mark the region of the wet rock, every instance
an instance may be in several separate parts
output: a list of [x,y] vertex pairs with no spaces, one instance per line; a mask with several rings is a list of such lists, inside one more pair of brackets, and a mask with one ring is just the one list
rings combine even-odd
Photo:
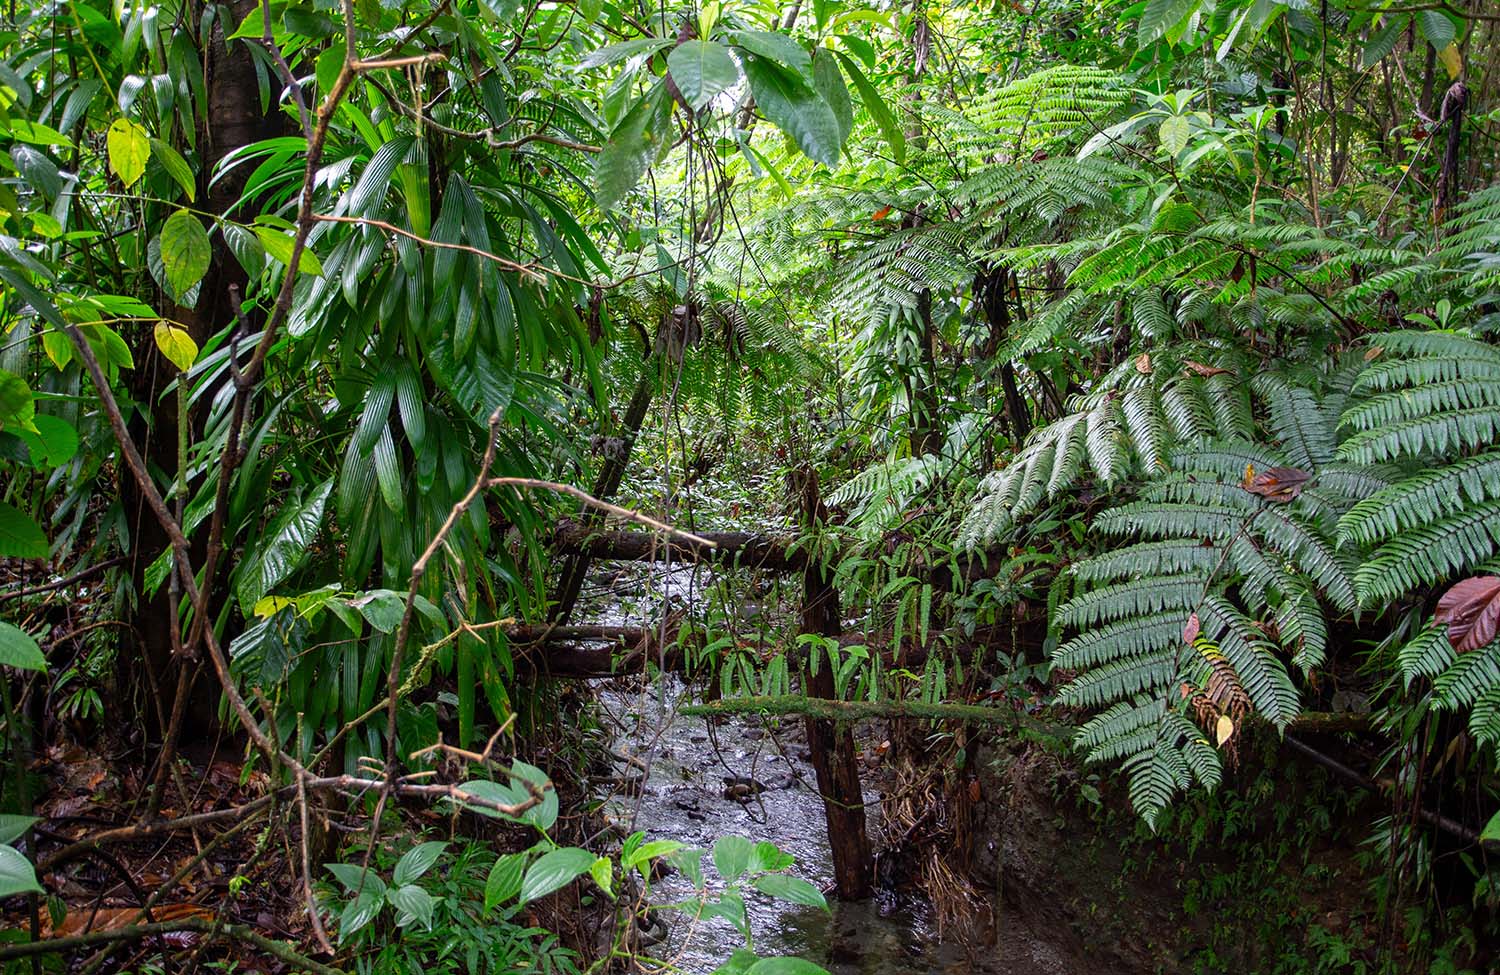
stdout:
[[863,960],[863,953],[854,935],[841,933],[829,946],[829,961],[838,964],[856,964]]
[[737,776],[723,776],[724,785],[723,794],[725,798],[737,801],[747,801],[754,796],[766,791],[767,787],[764,783],[751,777]]

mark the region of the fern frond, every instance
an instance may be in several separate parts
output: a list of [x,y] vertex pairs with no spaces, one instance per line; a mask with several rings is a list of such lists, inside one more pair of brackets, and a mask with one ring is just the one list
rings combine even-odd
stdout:
[[1339,447],[1339,458],[1363,464],[1376,464],[1404,457],[1418,457],[1430,454],[1440,455],[1460,450],[1475,449],[1492,445],[1500,433],[1500,406],[1482,406],[1424,416],[1360,431],[1346,440]]
[[1169,575],[1201,571],[1205,577],[1220,560],[1220,550],[1195,539],[1146,542],[1106,552],[1074,564],[1070,569],[1082,584],[1094,585],[1141,576]]
[[1454,663],[1457,657],[1443,627],[1434,625],[1424,628],[1402,646],[1397,654],[1398,666],[1408,688],[1416,678],[1434,679]]
[[[1063,705],[1090,708],[1095,708],[1145,692],[1161,693],[1173,684],[1177,671],[1178,652],[1174,649],[1118,660],[1092,669],[1064,686],[1059,692],[1058,699]],[[1177,627],[1176,642],[1180,642],[1180,621],[1176,621]]]
[[1500,537],[1500,501],[1488,501],[1422,527],[1405,531],[1385,543],[1356,569],[1355,581],[1360,603],[1367,606],[1391,602],[1417,588],[1433,585],[1491,557],[1496,552],[1496,539]]
[[1470,505],[1500,499],[1500,451],[1492,451],[1424,472],[1383,488],[1354,505],[1339,522],[1338,532],[1341,540],[1364,545],[1373,544],[1407,529],[1420,527],[1461,511]]
[[1204,590],[1205,576],[1185,575],[1158,576],[1134,579],[1130,582],[1093,589],[1076,597],[1057,610],[1056,621],[1062,625],[1076,629],[1091,627],[1107,621],[1158,613],[1168,610],[1182,610],[1181,623],[1195,607]]
[[[1053,655],[1053,666],[1068,669],[1086,668],[1127,656],[1136,656],[1176,647],[1182,643],[1182,632],[1186,617],[1186,613],[1166,612],[1125,619],[1083,632],[1057,648]],[[1191,597],[1195,602],[1199,593],[1195,591]],[[1086,675],[1074,683],[1086,680]]]
[[1215,595],[1205,599],[1199,614],[1205,636],[1233,667],[1256,710],[1280,729],[1284,729],[1300,710],[1299,696],[1285,667],[1275,654],[1274,647],[1254,624],[1223,597]]

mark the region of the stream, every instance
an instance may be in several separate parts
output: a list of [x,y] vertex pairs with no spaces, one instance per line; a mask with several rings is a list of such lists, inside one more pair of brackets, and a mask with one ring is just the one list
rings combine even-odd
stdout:
[[[796,858],[790,872],[829,892],[834,879],[822,804],[799,721],[752,717],[717,722],[676,713],[686,696],[683,682],[671,674],[627,690],[618,680],[601,689],[597,701],[617,755],[628,758],[618,766],[623,775],[638,777],[639,788],[610,795],[604,814],[624,831],[645,830],[648,839],[671,839],[708,850],[722,835],[741,835],[755,842],[767,840]],[[996,944],[971,947],[939,938],[931,907],[922,896],[882,888],[868,902],[846,903],[829,898],[831,912],[779,901],[749,889],[745,897],[756,950],[761,956],[794,955],[818,963],[836,975],[973,973],[1065,975],[1089,970],[1066,950],[1049,944],[1045,936],[1002,917]],[[743,943],[728,920],[712,919],[693,925],[683,913],[661,912],[669,925],[668,939],[651,950],[684,972],[707,975]],[[685,567],[656,573],[647,589],[670,594],[667,601],[688,602],[701,595],[706,575]],[[691,883],[674,872],[652,884],[653,902],[668,903],[691,896]],[[641,619],[629,605],[613,600],[589,616],[617,626]],[[880,795],[867,780],[864,794],[872,832],[879,827]],[[712,891],[716,877],[708,857],[704,865]]]

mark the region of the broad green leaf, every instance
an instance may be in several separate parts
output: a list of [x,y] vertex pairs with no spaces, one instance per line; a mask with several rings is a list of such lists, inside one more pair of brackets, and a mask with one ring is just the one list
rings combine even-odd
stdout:
[[339,942],[343,943],[376,918],[385,903],[384,890],[379,893],[367,888],[348,901],[340,917],[339,928]]
[[0,429],[15,427],[28,430],[33,428],[33,418],[35,414],[34,394],[24,379],[14,373],[0,369]]
[[795,858],[791,855],[781,851],[772,843],[768,841],[761,841],[756,844],[751,856],[748,868],[750,872],[762,872],[783,870],[794,863]]
[[31,430],[19,430],[18,435],[28,446],[32,466],[41,470],[56,468],[66,463],[74,457],[79,447],[79,437],[75,428],[64,419],[46,414],[38,414],[33,417]]
[[372,591],[350,601],[350,605],[357,609],[370,625],[382,633],[394,632],[404,614],[404,600],[400,595],[390,590],[382,589]]
[[39,821],[39,817],[9,813],[2,813],[0,817],[0,844],[9,845],[25,833],[34,823]]
[[701,109],[718,95],[732,86],[739,80],[739,68],[726,48],[715,42],[703,40],[689,40],[675,47],[668,56],[667,62],[673,79],[682,95],[694,111]]
[[813,62],[814,88],[832,110],[839,126],[839,136],[841,145],[847,140],[853,127],[853,111],[848,89],[831,50],[823,48],[816,52]]
[[177,296],[181,297],[201,281],[210,266],[211,248],[208,235],[199,219],[186,209],[175,211],[164,223],[159,238],[161,260],[168,285]]
[[[258,224],[251,228],[264,248],[266,254],[285,265],[290,264],[295,246],[295,238],[290,234],[268,226]],[[300,273],[316,276],[322,276],[324,271],[320,261],[309,247],[304,246],[298,258],[298,269]]]
[[1432,9],[1417,11],[1417,25],[1423,37],[1436,49],[1440,51],[1452,44],[1457,37],[1457,28],[1450,16],[1439,10]]
[[825,969],[813,963],[797,957],[787,956],[761,958],[748,968],[746,975],[829,975]]
[[1390,54],[1408,25],[1410,18],[1403,16],[1387,16],[1383,25],[1370,39],[1365,45],[1361,55],[1361,70],[1368,69]]
[[766,118],[785,132],[808,157],[833,169],[838,165],[842,146],[839,124],[831,106],[798,75],[762,57],[750,56],[745,63],[745,71],[757,105]]
[[1497,812],[1489,821],[1481,833],[1480,838],[1481,841],[1500,841],[1500,812]]
[[186,330],[163,321],[158,321],[154,327],[153,332],[155,342],[160,352],[180,370],[185,372],[191,368],[198,356],[199,350],[197,345]]
[[8,622],[0,622],[0,665],[22,670],[45,672],[47,668],[47,662],[38,645],[32,637],[18,627]]
[[626,869],[639,868],[643,875],[649,870],[649,862],[653,859],[667,855],[684,846],[681,842],[670,840],[657,840],[640,846],[633,850],[628,857],[622,855],[621,862],[622,867]]
[[162,167],[169,176],[180,186],[190,203],[196,200],[196,181],[190,165],[171,145],[161,140],[152,138],[150,142],[151,155]]
[[439,841],[421,843],[403,855],[394,868],[392,879],[396,885],[402,886],[415,882],[429,870],[446,849],[447,843]]
[[130,119],[121,118],[116,120],[109,126],[106,136],[106,144],[109,167],[127,189],[134,185],[141,177],[151,156],[152,146],[149,134],[145,128]]
[[512,762],[511,789],[522,800],[532,795],[527,782],[542,793],[542,801],[522,812],[521,820],[532,824],[544,832],[552,828],[559,814],[559,802],[556,790],[549,777],[543,770],[523,761],[516,760]]
[[713,847],[712,855],[715,867],[723,879],[728,883],[732,883],[744,874],[750,863],[753,847],[749,840],[741,836],[729,835],[720,838]]
[[398,926],[404,926],[417,921],[426,929],[431,930],[434,899],[422,888],[413,884],[408,884],[392,888],[387,895],[387,899],[400,913],[397,919]]
[[30,558],[46,558],[49,553],[49,543],[41,528],[25,513],[8,503],[0,501],[0,557]]
[[906,147],[904,132],[878,91],[851,58],[841,52],[835,52],[866,109],[872,116],[886,141],[891,146],[893,158],[898,165],[905,163]]
[[714,970],[710,975],[746,975],[752,966],[761,959],[753,952],[743,948],[736,948],[731,954],[729,958]]
[[1203,0],[1148,0],[1138,26],[1137,43],[1143,47],[1152,44],[1197,9]]
[[768,874],[756,878],[752,883],[757,889],[779,900],[828,909],[826,899],[819,889],[803,879],[782,874]]
[[387,886],[374,870],[364,868],[361,864],[341,863],[326,864],[326,869],[335,876],[347,892],[354,893],[359,891],[372,892],[383,899]]
[[670,97],[664,85],[658,83],[641,97],[613,130],[601,151],[596,155],[594,173],[599,206],[606,210],[613,209],[639,181],[667,139],[667,124],[670,118]]
[[222,226],[224,238],[232,254],[251,279],[258,277],[265,267],[266,251],[258,236],[247,227],[226,221]]
[[34,892],[40,893],[44,891],[37,880],[33,866],[19,851],[8,845],[0,845],[0,898],[9,897],[19,893]]
[[1186,148],[1191,132],[1191,122],[1186,116],[1173,115],[1168,117],[1161,122],[1159,129],[1159,137],[1162,145],[1171,156],[1178,156]]
[[510,853],[499,857],[490,871],[486,882],[485,893],[485,913],[489,912],[496,906],[512,900],[520,893],[527,857],[526,853]]
[[746,30],[742,31],[731,31],[728,36],[733,43],[747,52],[746,60],[764,58],[798,75],[805,81],[812,82],[812,60],[807,50],[798,42],[785,33]]
[[520,895],[521,902],[526,903],[547,895],[567,885],[580,876],[589,872],[596,858],[594,854],[584,849],[568,847],[551,851],[538,858],[526,871]]
[[613,862],[607,857],[600,857],[595,860],[590,869],[590,876],[605,894],[613,898],[612,884],[613,880]]

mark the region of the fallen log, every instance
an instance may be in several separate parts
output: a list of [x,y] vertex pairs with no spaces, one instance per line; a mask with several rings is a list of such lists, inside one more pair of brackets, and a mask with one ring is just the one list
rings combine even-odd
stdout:
[[835,721],[855,721],[875,718],[949,720],[988,724],[1025,725],[1051,733],[1060,733],[1062,729],[1009,708],[947,703],[932,703],[902,700],[876,701],[849,701],[788,695],[729,698],[682,707],[681,714],[698,716],[755,714],[792,715]]
[[[742,532],[697,532],[699,536],[713,543],[710,548],[642,531],[620,530],[591,530],[586,526],[565,520],[551,536],[552,547],[569,556],[601,561],[649,562],[662,561],[733,566],[775,572],[798,572],[806,570],[811,560],[809,552],[798,548],[796,536]],[[912,568],[909,573],[945,592],[959,583],[969,583],[995,575],[1005,565],[1003,556],[979,551],[960,560]],[[853,549],[821,553],[826,564],[834,566]]]
[[773,571],[791,571],[804,569],[809,560],[804,552],[792,550],[795,539],[748,532],[715,532],[697,533],[715,544],[711,549],[678,539],[668,539],[652,533],[620,530],[595,531],[576,523],[564,522],[553,535],[552,544],[563,552],[595,560],[622,561],[672,561],[688,563],[726,564]]

